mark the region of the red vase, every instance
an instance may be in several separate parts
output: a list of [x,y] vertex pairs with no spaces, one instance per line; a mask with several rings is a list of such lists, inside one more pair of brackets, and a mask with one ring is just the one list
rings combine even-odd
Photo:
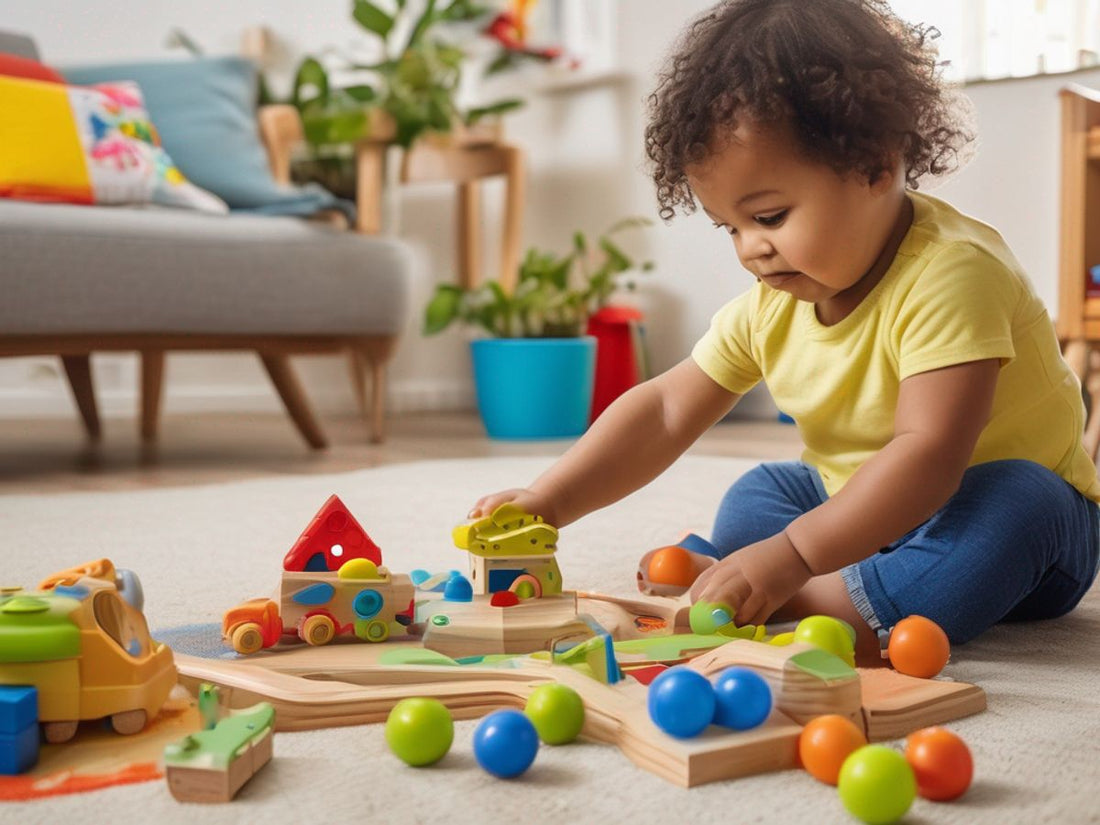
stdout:
[[587,334],[597,338],[597,349],[595,383],[590,421],[594,421],[617,397],[646,378],[647,369],[643,343],[642,312],[634,307],[624,306],[605,306],[592,315],[588,320]]

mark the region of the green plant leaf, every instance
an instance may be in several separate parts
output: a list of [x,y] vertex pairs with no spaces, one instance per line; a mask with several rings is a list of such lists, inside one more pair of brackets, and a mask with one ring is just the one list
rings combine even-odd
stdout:
[[526,104],[522,99],[505,99],[486,106],[471,108],[466,114],[465,119],[465,123],[472,126],[485,117],[495,115],[501,114],[521,108]]
[[582,232],[578,231],[573,234],[573,242],[574,248],[578,254],[583,255],[587,252],[587,240],[585,235]]
[[574,259],[572,254],[554,263],[547,273],[547,279],[557,290],[566,291],[568,284],[568,278]]
[[365,110],[361,108],[338,109],[324,108],[308,108],[302,116],[303,130],[306,140],[314,145],[353,143],[366,135],[368,120]]
[[638,228],[651,226],[653,223],[650,219],[639,216],[632,216],[621,219],[614,224],[603,234],[610,235],[628,228]]
[[468,0],[455,0],[451,4],[437,13],[439,19],[446,22],[467,22],[475,20],[486,15],[491,11],[490,7],[478,5]]
[[377,100],[378,94],[374,88],[368,85],[356,85],[343,88],[341,91],[357,101],[363,103],[369,103]]
[[605,237],[600,239],[600,246],[608,256],[609,262],[614,270],[619,272],[629,270],[632,265],[631,259],[622,252],[615,244]]
[[447,284],[440,284],[425,310],[424,325],[423,331],[425,335],[434,335],[447,328],[458,316],[463,290],[455,286]]
[[353,17],[361,26],[385,39],[394,26],[394,17],[390,15],[368,0],[354,0]]
[[[306,56],[300,63],[296,73],[293,85],[292,98],[292,104],[302,112],[307,105],[317,103],[323,105],[327,104],[329,97],[329,81],[327,72],[319,61],[311,56]],[[309,93],[311,86],[314,91]]]
[[427,2],[425,10],[415,23],[412,29],[405,51],[407,51],[417,46],[429,28],[437,19],[435,10],[436,0],[427,0]]
[[486,77],[513,69],[520,62],[515,52],[504,49],[502,49],[498,55],[489,63],[483,73]]

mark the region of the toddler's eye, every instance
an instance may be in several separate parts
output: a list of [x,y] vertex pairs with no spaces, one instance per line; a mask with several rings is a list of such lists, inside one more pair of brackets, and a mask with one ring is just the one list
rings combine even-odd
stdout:
[[716,228],[725,230],[731,236],[736,234],[736,230],[731,226],[712,221],[712,226]]
[[753,218],[759,224],[768,227],[778,226],[784,219],[789,211],[785,209],[774,213],[763,215],[758,215]]

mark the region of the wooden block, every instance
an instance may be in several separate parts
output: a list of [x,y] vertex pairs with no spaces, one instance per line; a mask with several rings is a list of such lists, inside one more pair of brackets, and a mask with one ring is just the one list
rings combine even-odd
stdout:
[[189,735],[179,742],[168,746],[164,753],[166,776],[170,792],[178,801],[212,803],[231,801],[242,786],[271,759],[273,750],[274,710],[269,703],[261,703],[220,721],[214,728]]

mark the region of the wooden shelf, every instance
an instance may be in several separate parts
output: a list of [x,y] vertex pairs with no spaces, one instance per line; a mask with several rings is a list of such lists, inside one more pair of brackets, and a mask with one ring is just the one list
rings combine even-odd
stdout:
[[1100,299],[1086,296],[1089,268],[1100,263],[1100,164],[1093,162],[1100,159],[1100,90],[1070,83],[1061,90],[1061,212],[1057,330],[1062,342],[1086,340],[1100,344]]

